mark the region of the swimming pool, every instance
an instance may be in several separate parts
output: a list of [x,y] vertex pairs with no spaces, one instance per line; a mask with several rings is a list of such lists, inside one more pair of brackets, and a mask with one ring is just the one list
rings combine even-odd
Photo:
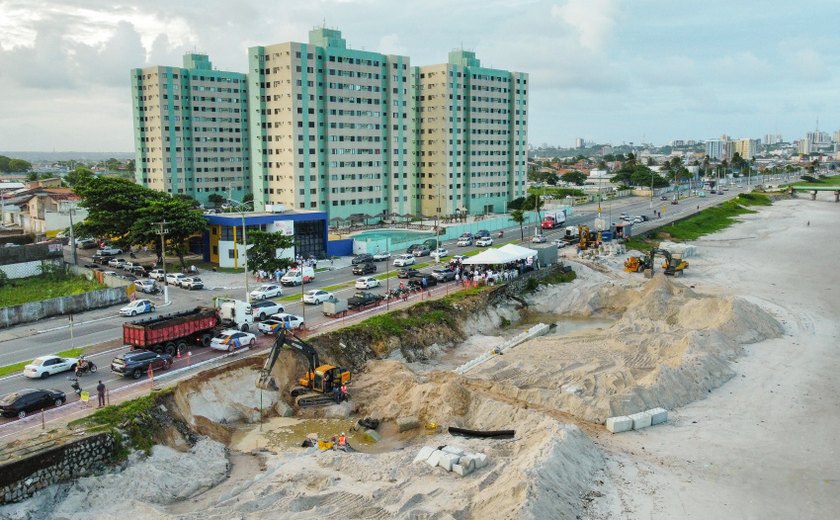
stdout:
[[429,232],[394,229],[378,229],[380,230],[363,231],[348,237],[358,241],[373,241],[388,240],[392,243],[399,243],[424,240],[428,238],[434,238],[434,233]]

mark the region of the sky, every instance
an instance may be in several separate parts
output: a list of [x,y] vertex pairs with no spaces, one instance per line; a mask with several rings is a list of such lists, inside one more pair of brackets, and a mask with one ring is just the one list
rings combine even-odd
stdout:
[[709,139],[721,136],[760,138],[771,132],[792,141],[817,128],[830,132],[840,129],[840,30],[840,0],[783,1],[675,0],[207,0],[187,2],[180,0],[0,0],[0,151],[133,151],[133,131],[129,75],[132,68],[156,65],[180,66],[184,52],[206,52],[217,69],[246,72],[248,47],[291,41],[307,41],[309,30],[320,25],[340,30],[351,48],[408,55],[414,65],[443,63],[452,48],[474,50],[483,65],[530,74],[529,144],[571,147],[578,137],[598,143],[667,143],[673,139]]

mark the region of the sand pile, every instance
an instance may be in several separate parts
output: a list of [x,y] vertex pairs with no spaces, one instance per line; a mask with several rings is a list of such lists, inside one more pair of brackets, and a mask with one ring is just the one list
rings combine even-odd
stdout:
[[200,440],[187,454],[164,446],[155,446],[151,456],[130,464],[124,471],[99,476],[80,478],[75,483],[50,486],[30,499],[17,504],[0,507],[0,518],[12,520],[60,520],[121,519],[129,515],[135,518],[151,519],[168,518],[161,506],[191,497],[209,489],[224,480],[229,469],[224,445],[210,440]]
[[[591,287],[588,295],[579,287],[555,286],[534,296],[537,305],[547,309],[554,300],[561,313],[570,314],[573,300],[586,315],[605,313],[620,314],[620,319],[610,328],[560,337],[542,337],[519,346],[509,353],[493,359],[467,375],[493,383],[488,387],[501,394],[540,406],[570,413],[589,421],[602,422],[609,416],[632,413],[659,406],[671,409],[701,398],[733,376],[729,363],[741,353],[741,345],[779,336],[784,331],[777,320],[756,305],[742,299],[729,297],[701,296],[663,276],[657,276],[638,288],[628,288],[615,284],[600,284],[601,288]],[[589,274],[582,285],[590,286],[601,276]],[[570,293],[570,298],[563,298],[563,291]]]

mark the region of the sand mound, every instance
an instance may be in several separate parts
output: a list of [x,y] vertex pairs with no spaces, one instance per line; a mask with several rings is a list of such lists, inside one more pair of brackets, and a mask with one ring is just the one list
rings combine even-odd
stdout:
[[189,452],[184,453],[159,445],[154,447],[151,456],[128,466],[124,471],[99,476],[80,478],[74,483],[51,486],[29,500],[0,508],[0,517],[5,519],[56,520],[123,519],[128,513],[136,518],[150,519],[169,518],[162,510],[160,506],[191,497],[211,488],[223,480],[228,473],[228,463],[223,444],[206,439],[199,441]]
[[585,314],[618,313],[621,317],[612,327],[561,338],[548,336],[532,340],[468,373],[470,377],[492,381],[494,391],[512,398],[576,415],[589,421],[602,422],[609,416],[636,412],[658,406],[671,409],[701,398],[735,375],[728,364],[741,353],[741,345],[779,336],[784,331],[778,321],[755,304],[738,298],[702,296],[659,275],[637,289],[609,284],[586,295],[578,288],[553,287],[534,296],[536,305],[548,306],[545,300],[562,302],[557,306],[563,312],[570,311],[569,305],[558,298],[561,291],[567,290]]

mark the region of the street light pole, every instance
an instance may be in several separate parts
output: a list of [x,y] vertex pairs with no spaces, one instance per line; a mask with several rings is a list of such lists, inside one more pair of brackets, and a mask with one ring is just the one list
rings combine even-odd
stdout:
[[165,246],[165,234],[169,231],[165,228],[166,224],[165,218],[163,221],[155,223],[160,227],[158,233],[161,238],[161,260],[163,275],[163,283],[164,303],[167,304],[169,303],[168,287],[168,282],[166,278]]

